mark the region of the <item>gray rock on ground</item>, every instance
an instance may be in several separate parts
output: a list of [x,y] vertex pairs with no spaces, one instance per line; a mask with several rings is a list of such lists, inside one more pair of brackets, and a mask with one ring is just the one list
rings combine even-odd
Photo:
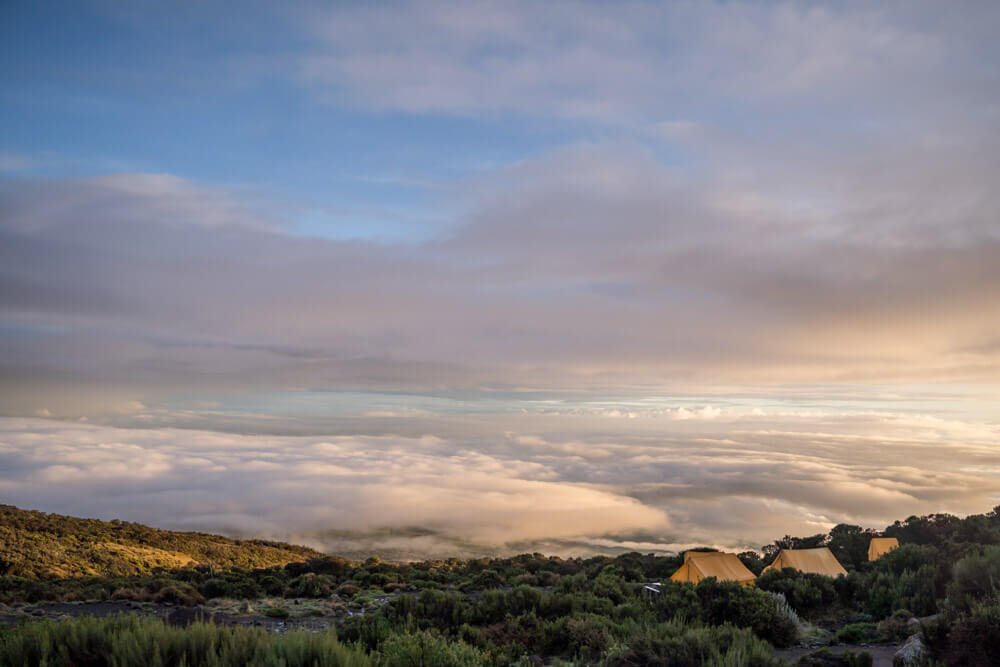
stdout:
[[919,634],[914,634],[907,639],[894,655],[893,662],[893,667],[920,667],[926,664],[928,657],[928,653],[927,648]]

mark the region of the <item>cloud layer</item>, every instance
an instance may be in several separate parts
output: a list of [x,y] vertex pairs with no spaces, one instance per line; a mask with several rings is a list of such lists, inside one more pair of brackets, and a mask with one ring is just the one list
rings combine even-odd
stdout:
[[[931,161],[905,168],[908,174],[870,171],[845,184],[800,183],[800,197],[830,198],[815,210],[768,191],[769,184],[718,184],[707,176],[676,172],[645,149],[592,143],[556,152],[466,184],[453,200],[460,225],[447,237],[414,245],[296,237],[274,218],[229,192],[212,190],[172,177],[125,175],[70,181],[9,182],[0,189],[1,314],[0,358],[8,388],[12,377],[22,394],[58,395],[61,386],[100,381],[133,399],[182,388],[403,387],[418,389],[533,386],[577,388],[679,383],[836,382],[997,381],[1000,319],[1000,243],[994,199],[965,195],[975,187],[985,193],[1000,164],[973,175],[951,177]],[[21,405],[22,413],[53,405]]]
[[524,415],[519,423],[540,433],[475,434],[490,420],[470,419],[464,432],[450,436],[267,436],[171,428],[133,429],[34,419],[0,420],[0,493],[6,501],[27,507],[107,518],[118,517],[164,526],[291,539],[352,556],[376,551],[394,558],[539,550],[570,553],[635,549],[668,551],[699,542],[734,547],[758,545],[785,534],[813,534],[845,521],[876,527],[911,513],[938,511],[982,512],[1000,501],[1000,464],[995,427],[888,413],[784,415],[731,410],[702,412],[700,419],[679,419],[665,415],[636,415],[625,425],[615,417]]

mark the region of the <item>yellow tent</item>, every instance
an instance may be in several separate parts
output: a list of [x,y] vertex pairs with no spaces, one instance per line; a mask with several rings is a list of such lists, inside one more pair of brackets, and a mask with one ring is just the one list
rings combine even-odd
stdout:
[[752,585],[756,577],[739,559],[736,554],[720,552],[707,552],[689,551],[684,554],[684,563],[671,577],[671,581],[697,583],[705,578],[714,577],[720,581],[735,581],[743,585]]
[[871,539],[868,551],[868,560],[873,561],[877,560],[890,551],[898,547],[899,545],[898,539],[894,537],[877,537]]
[[847,572],[827,547],[795,550],[789,549],[782,549],[775,560],[765,568],[764,572],[774,569],[778,570],[786,568],[794,569],[802,572],[813,573],[834,577],[841,575],[847,576]]

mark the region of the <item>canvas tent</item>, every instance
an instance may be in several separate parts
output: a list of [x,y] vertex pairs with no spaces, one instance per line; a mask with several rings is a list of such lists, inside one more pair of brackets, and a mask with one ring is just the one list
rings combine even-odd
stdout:
[[877,537],[871,539],[868,550],[868,560],[873,561],[877,560],[890,551],[898,547],[899,545],[898,539],[894,537]]
[[840,575],[847,575],[847,572],[827,547],[795,550],[789,549],[782,549],[775,560],[765,568],[764,572],[774,569],[778,570],[786,568],[794,569],[802,572],[819,574],[832,577],[836,577]]
[[720,552],[707,552],[689,551],[684,554],[684,563],[671,577],[671,581],[697,583],[705,578],[714,577],[720,581],[735,581],[743,585],[752,585],[756,577],[739,559],[736,554]]

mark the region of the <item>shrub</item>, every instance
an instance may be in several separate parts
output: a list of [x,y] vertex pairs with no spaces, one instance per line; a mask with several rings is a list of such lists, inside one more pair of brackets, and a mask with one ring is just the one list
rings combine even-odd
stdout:
[[891,641],[900,641],[905,639],[916,632],[919,626],[912,622],[914,617],[908,610],[898,610],[889,617],[885,619],[878,624],[878,631],[880,636],[886,640]]
[[1000,547],[992,546],[986,548],[980,553],[967,556],[956,563],[953,572],[952,580],[948,588],[948,598],[952,609],[961,612],[968,611],[978,602],[988,599],[1000,597]]
[[379,666],[386,667],[478,667],[490,664],[487,657],[481,650],[459,641],[451,641],[425,631],[397,633],[388,637],[379,651]]
[[752,586],[741,586],[733,582],[718,582],[713,578],[701,581],[695,588],[700,602],[700,620],[711,625],[721,625],[726,622],[739,627],[750,628],[757,636],[770,642],[776,646],[790,646],[798,639],[798,627],[794,620],[780,610],[779,600],[767,592]]
[[152,601],[158,603],[164,603],[175,604],[185,606],[193,606],[205,603],[205,599],[198,591],[188,584],[178,583],[163,587],[153,595]]
[[279,635],[252,628],[228,627],[199,623],[183,628],[167,625],[162,620],[132,615],[107,618],[81,617],[58,622],[45,621],[25,624],[0,635],[0,665],[46,665],[50,667],[146,667],[152,665],[184,665],[188,667],[269,667],[275,665],[290,667],[312,667],[319,664],[332,667],[368,667],[372,661],[360,650],[340,644],[333,633],[321,634],[295,632]]
[[346,583],[337,587],[335,591],[336,594],[342,597],[352,598],[360,592],[360,588],[354,584]]
[[805,573],[786,568],[782,570],[771,570],[760,577],[757,581],[757,585],[760,589],[775,592],[782,593],[788,602],[797,613],[805,616],[835,602],[838,598],[837,590],[833,579],[822,575],[811,573]]
[[290,582],[285,594],[286,597],[297,597],[312,598],[329,597],[333,592],[333,586],[334,582],[333,578],[328,575],[318,575],[314,573],[306,573],[295,578]]
[[947,647],[943,653],[944,663],[951,665],[962,665],[968,667],[984,667],[996,665],[997,658],[1000,654],[1000,600],[995,599],[980,603],[973,603],[969,611],[958,616],[952,623],[947,635]]
[[111,596],[111,599],[116,600],[125,600],[142,602],[143,601],[147,601],[150,597],[146,591],[140,588],[131,587],[122,587],[114,590]]
[[835,635],[835,638],[838,642],[846,644],[856,644],[874,641],[878,636],[878,630],[875,624],[864,622],[847,625],[839,629]]
[[747,630],[727,625],[716,627],[708,627],[688,625],[681,621],[677,620],[641,630],[628,639],[627,644],[610,652],[606,660],[607,667],[633,667],[639,665],[671,667],[776,667],[784,663],[775,657],[770,646]]
[[267,617],[279,619],[286,619],[290,617],[290,613],[285,607],[267,607],[262,610],[262,613]]

